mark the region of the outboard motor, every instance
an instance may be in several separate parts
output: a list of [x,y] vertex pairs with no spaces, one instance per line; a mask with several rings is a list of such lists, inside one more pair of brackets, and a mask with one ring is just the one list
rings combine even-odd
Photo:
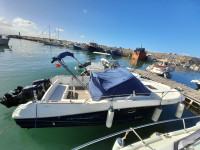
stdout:
[[13,106],[16,106],[23,103],[23,99],[22,98],[21,93],[17,95],[12,95],[8,93],[7,93],[0,99],[0,103],[4,105],[9,108]]
[[50,83],[50,81],[45,80],[45,83],[43,87],[42,84],[38,85],[34,85],[28,86],[24,88],[20,86],[18,86],[16,90],[15,88],[12,93],[12,94],[7,93],[1,98],[0,99],[0,103],[4,105],[9,108],[13,106],[18,106],[19,104],[23,104],[29,101],[37,99],[38,100],[40,100],[43,96],[45,92],[44,91],[45,87],[47,90]]
[[44,92],[46,92],[48,88],[49,88],[51,84],[50,79],[39,79],[41,80],[37,80],[32,83],[32,85],[42,86],[44,88]]
[[26,86],[28,87],[23,88],[22,93],[21,93],[24,100],[24,102],[26,102],[37,99],[37,100],[41,99],[43,95],[43,90],[42,92],[43,88],[42,86],[32,85],[30,86]]
[[90,76],[90,73],[86,70],[84,71],[79,75],[82,76]]
[[89,62],[85,62],[84,64],[79,64],[78,67],[80,68],[84,68],[84,71],[79,75],[84,76],[90,76],[90,74],[87,70],[86,67],[92,64],[90,63],[92,62],[87,61]]
[[22,86],[19,86],[11,92],[13,93],[11,94],[16,95],[18,94],[22,91],[23,87]]
[[85,62],[84,64],[79,64],[78,67],[80,68],[84,68],[92,64],[90,63],[92,62],[87,61],[89,62]]

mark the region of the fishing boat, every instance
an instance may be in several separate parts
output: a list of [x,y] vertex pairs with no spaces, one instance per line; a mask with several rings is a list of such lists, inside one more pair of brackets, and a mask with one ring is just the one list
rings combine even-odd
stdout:
[[140,48],[136,48],[136,49],[132,54],[132,58],[130,59],[141,60],[145,60],[146,58],[146,53],[145,48],[142,48],[142,44]]
[[8,37],[4,35],[0,35],[0,45],[8,45],[10,39]]
[[[189,127],[186,127],[186,125],[185,121],[190,121],[193,119],[199,119],[199,116],[192,116],[194,117],[190,117],[179,119],[175,119],[162,121],[154,123],[151,123],[135,127],[132,127],[116,133],[109,135],[103,137],[92,141],[77,147],[71,150],[78,150],[89,146],[96,143],[110,138],[121,134],[125,133],[124,137],[120,138],[117,138],[114,144],[113,145],[112,150],[199,150],[200,146],[200,122],[198,122],[194,125]],[[157,132],[153,133],[150,137],[145,139],[141,137],[137,130],[141,130],[147,127],[160,126],[172,124],[172,123],[176,123],[181,125],[182,123],[183,128],[178,130],[174,130],[177,128],[175,126],[173,131],[172,129],[172,132],[166,133],[161,133]],[[140,141],[127,145],[125,145],[125,141],[129,133],[130,135],[131,133],[135,135],[139,140]]]
[[200,88],[200,80],[193,80],[190,82],[195,83],[196,83],[196,84],[199,90]]
[[51,41],[46,41],[45,40],[44,45],[57,46],[63,46],[59,41],[53,40],[49,40]]
[[74,49],[77,50],[82,50],[82,46],[79,44],[74,44]]
[[88,51],[91,52],[103,52],[103,49],[96,43],[92,42],[91,41],[87,47]]
[[158,59],[154,61],[154,64],[147,67],[146,70],[160,76],[167,78],[171,78],[172,74],[171,76],[171,72],[175,71],[174,70],[174,66],[173,68],[171,64],[170,66],[170,62],[168,60],[162,59]]
[[74,45],[72,44],[66,44],[65,47],[67,48],[74,49]]
[[52,64],[56,61],[68,71],[72,76],[56,76],[51,79],[51,85],[47,90],[41,100],[37,100],[37,92],[33,90],[34,96],[33,100],[18,106],[13,113],[12,117],[21,128],[34,128],[57,127],[84,126],[105,124],[109,129],[113,123],[124,123],[136,120],[140,120],[154,112],[153,117],[156,122],[161,112],[161,106],[170,105],[182,102],[184,100],[184,96],[177,90],[151,80],[136,78],[131,72],[124,68],[114,68],[99,72],[94,72],[89,76],[75,76],[71,70],[70,71],[64,61],[65,56],[70,56],[74,58],[73,53],[68,52],[64,52],[52,58]]
[[156,60],[156,56],[155,58],[152,54],[148,54],[147,57],[147,61],[151,61],[152,62]]

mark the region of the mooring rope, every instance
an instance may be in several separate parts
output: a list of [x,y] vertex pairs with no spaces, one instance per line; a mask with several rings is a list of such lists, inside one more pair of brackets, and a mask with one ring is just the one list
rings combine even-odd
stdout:
[[15,122],[10,123],[7,127],[6,127],[0,131],[0,135],[7,131],[7,130],[15,124]]

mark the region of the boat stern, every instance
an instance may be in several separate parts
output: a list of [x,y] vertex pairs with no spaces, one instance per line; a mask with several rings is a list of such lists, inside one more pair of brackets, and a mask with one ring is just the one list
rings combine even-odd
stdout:
[[31,101],[29,102],[28,103],[19,105],[15,110],[12,115],[12,118],[16,120],[17,119],[33,118],[36,117],[36,113],[33,112],[36,112],[36,103],[34,103]]

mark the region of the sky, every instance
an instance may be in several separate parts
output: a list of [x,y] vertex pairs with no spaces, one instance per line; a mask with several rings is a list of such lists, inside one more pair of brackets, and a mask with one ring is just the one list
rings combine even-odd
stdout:
[[58,29],[59,31],[59,39],[63,39],[73,41],[85,43],[96,42],[101,45],[112,46],[135,49],[141,45],[148,50],[157,52],[174,53],[185,55],[195,56],[200,58],[200,0],[53,0],[0,0],[0,34],[18,34],[19,31],[23,35],[46,37],[49,37],[49,25],[52,38],[58,38]]

